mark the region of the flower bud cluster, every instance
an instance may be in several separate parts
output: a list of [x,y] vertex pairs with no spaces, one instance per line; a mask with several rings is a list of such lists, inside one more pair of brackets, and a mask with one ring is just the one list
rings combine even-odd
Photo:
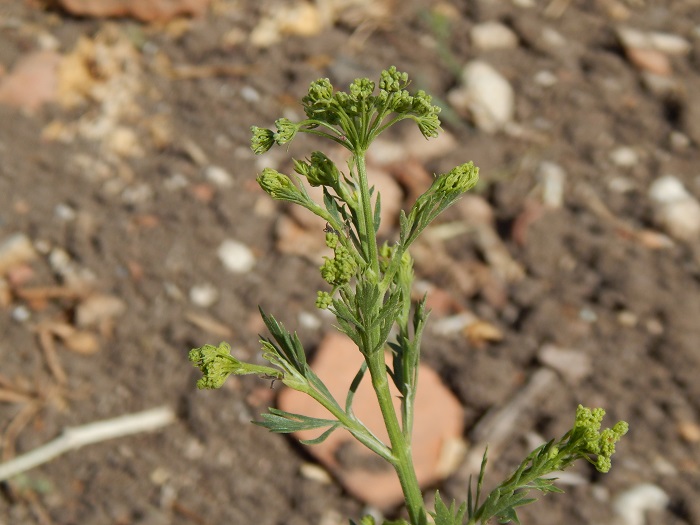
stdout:
[[231,373],[239,373],[244,370],[245,364],[234,358],[230,353],[230,347],[227,343],[223,342],[217,347],[209,344],[191,350],[188,355],[188,360],[203,372],[203,377],[198,380],[197,387],[201,389],[213,389],[220,388]]
[[311,186],[328,186],[337,188],[341,174],[335,165],[326,155],[319,151],[314,151],[311,155],[310,161],[306,161],[294,160],[295,171],[306,178]]
[[326,243],[330,248],[334,250],[334,258],[325,257],[325,263],[320,267],[321,274],[324,280],[333,286],[341,286],[348,283],[355,273],[357,269],[356,262],[347,248],[341,244],[337,235],[331,232],[326,234]]

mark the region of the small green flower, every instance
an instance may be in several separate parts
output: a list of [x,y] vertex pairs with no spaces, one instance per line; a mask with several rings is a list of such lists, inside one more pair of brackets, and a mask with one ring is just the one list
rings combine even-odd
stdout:
[[251,143],[251,148],[256,155],[258,155],[267,152],[275,142],[275,133],[271,130],[254,126],[251,127],[252,134]]

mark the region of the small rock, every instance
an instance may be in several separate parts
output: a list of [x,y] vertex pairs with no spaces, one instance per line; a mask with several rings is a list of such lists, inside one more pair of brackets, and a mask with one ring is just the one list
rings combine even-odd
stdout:
[[639,163],[639,156],[633,147],[621,146],[613,150],[610,154],[610,159],[616,166],[626,168],[633,167]]
[[220,167],[216,166],[210,166],[205,169],[205,178],[214,184],[220,187],[231,187],[233,184],[233,177],[227,171]]
[[700,425],[691,421],[683,421],[678,424],[677,429],[679,434],[683,440],[689,443],[696,443],[700,442]]
[[54,210],[54,214],[58,219],[62,221],[67,222],[73,221],[76,217],[76,213],[74,209],[70,206],[64,203],[60,203],[55,206]]
[[558,80],[557,76],[549,70],[543,70],[536,73],[534,77],[534,81],[539,85],[543,87],[551,87],[557,84]]
[[15,266],[31,261],[36,257],[36,252],[29,238],[25,234],[19,233],[15,233],[0,243],[0,275],[6,274],[8,270]]
[[43,104],[56,100],[58,87],[58,70],[61,60],[61,55],[54,51],[41,51],[28,54],[19,59],[9,74],[0,79],[0,104],[4,104],[25,109],[31,112],[36,110]]
[[207,308],[211,306],[218,300],[219,296],[218,289],[211,284],[205,283],[206,284],[196,285],[190,289],[189,294],[190,301],[197,306],[204,308]]
[[31,312],[25,305],[21,305],[14,308],[11,315],[14,321],[22,323],[28,321],[31,317]]
[[311,330],[316,330],[321,329],[322,323],[319,317],[309,312],[301,311],[298,316],[299,325],[304,328]]
[[654,208],[654,217],[657,224],[673,237],[679,240],[689,242],[697,239],[700,234],[700,202],[688,192],[680,180],[672,175],[665,175],[654,181],[649,190],[649,195]]
[[514,114],[514,92],[509,82],[497,71],[490,65],[481,61],[471,61],[464,69],[462,75],[462,86],[449,92],[447,96],[449,102],[460,112],[468,112],[477,127],[487,133],[495,133],[511,122]]
[[471,31],[471,39],[473,46],[481,50],[506,49],[518,47],[518,37],[510,28],[498,22],[485,22],[474,26]]
[[70,13],[80,16],[95,17],[124,17],[129,16],[147,22],[167,21],[181,15],[203,15],[211,0],[76,0],[58,0],[59,4]]
[[590,356],[580,351],[568,349],[563,349],[550,344],[545,344],[540,350],[537,355],[539,360],[546,365],[558,372],[571,384],[576,385],[591,374],[592,370],[592,365]]
[[544,161],[540,163],[537,172],[537,178],[542,189],[542,200],[546,207],[557,209],[561,207],[563,203],[564,189],[564,184],[566,177],[566,172],[560,165],[550,161]]
[[618,495],[613,502],[613,506],[616,513],[623,521],[625,525],[645,525],[646,521],[645,514],[649,511],[660,511],[664,510],[670,501],[669,497],[660,487],[650,484],[640,484]]
[[653,48],[668,55],[686,55],[691,51],[692,47],[690,43],[684,38],[674,34],[659,32],[651,32],[648,34],[649,42]]
[[633,65],[639,69],[661,76],[669,76],[672,72],[672,67],[670,62],[666,55],[654,49],[642,48],[628,48],[625,50],[628,58]]
[[75,319],[77,327],[91,327],[98,326],[106,322],[110,322],[115,318],[124,314],[127,307],[125,302],[116,296],[103,294],[95,294],[87,298],[79,304],[76,309]]
[[253,253],[248,246],[236,240],[228,239],[222,242],[218,249],[218,256],[226,269],[234,273],[246,273],[253,269],[256,262]]

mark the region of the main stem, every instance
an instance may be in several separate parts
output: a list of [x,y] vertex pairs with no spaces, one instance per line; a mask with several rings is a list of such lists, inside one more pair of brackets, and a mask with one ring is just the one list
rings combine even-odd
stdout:
[[[410,441],[403,433],[392,401],[383,349],[386,341],[380,341],[380,326],[366,326],[365,354],[372,382],[389,437],[392,453],[395,459],[392,463],[395,469],[401,485],[410,519],[413,525],[420,525],[426,522],[426,510],[413,464]],[[374,274],[375,286],[380,287],[379,263],[376,236],[365,161],[364,152],[359,152],[355,157],[360,189],[361,206],[359,208],[360,237],[368,263]],[[383,293],[372,308],[373,312],[367,312],[366,319],[375,319],[383,304]]]

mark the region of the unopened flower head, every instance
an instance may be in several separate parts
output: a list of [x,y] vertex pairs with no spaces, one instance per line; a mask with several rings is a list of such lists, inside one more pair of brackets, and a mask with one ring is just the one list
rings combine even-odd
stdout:
[[390,68],[381,72],[379,85],[380,89],[390,93],[401,91],[408,85],[408,74],[404,72],[398,72],[395,66],[391,66]]
[[257,181],[263,190],[273,198],[279,200],[284,200],[296,202],[300,199],[301,195],[300,191],[293,183],[289,177],[271,168],[265,168],[257,178]]
[[319,151],[314,151],[311,155],[310,161],[304,161],[294,160],[295,171],[306,178],[311,186],[325,186],[336,187],[339,181],[340,173],[334,163],[326,155]]
[[267,152],[275,142],[275,133],[271,130],[254,126],[251,127],[252,134],[251,143],[251,148],[256,155],[258,155]]
[[285,144],[291,141],[294,137],[298,131],[299,126],[288,119],[282,118],[275,121],[275,124],[277,128],[277,133],[274,133],[274,139],[276,143],[280,145]]
[[197,382],[197,387],[201,389],[213,389],[220,388],[231,373],[238,373],[243,370],[243,364],[230,354],[230,347],[227,343],[223,342],[218,347],[211,345],[205,345],[200,348],[193,349],[189,352],[188,359],[203,373],[203,377]]
[[460,194],[466,192],[477,184],[478,180],[479,169],[471,161],[454,168],[447,173],[439,176],[435,184],[435,189],[436,193],[453,194]]

